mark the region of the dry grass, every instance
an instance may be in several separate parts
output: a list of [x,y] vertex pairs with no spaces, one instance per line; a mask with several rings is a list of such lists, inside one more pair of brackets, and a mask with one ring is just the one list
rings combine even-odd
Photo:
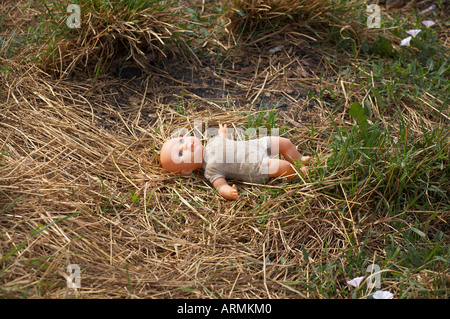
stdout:
[[364,1],[346,1],[324,0],[326,1],[312,0],[301,1],[295,0],[271,0],[267,1],[253,0],[249,1],[243,0],[229,0],[227,2],[229,9],[225,17],[228,21],[227,27],[231,34],[245,34],[254,37],[255,31],[259,32],[263,31],[267,32],[266,36],[288,31],[306,36],[316,36],[322,31],[329,32],[330,26],[338,26],[347,28],[352,27],[351,20],[345,18],[349,15],[349,8],[354,8],[361,5]]
[[[9,258],[2,258],[2,287],[8,296],[61,298],[70,295],[85,297],[210,297],[275,298],[303,296],[300,292],[285,287],[281,282],[297,280],[288,270],[288,265],[301,263],[300,246],[304,241],[311,258],[319,257],[324,238],[329,241],[330,250],[344,245],[338,237],[341,220],[325,221],[328,214],[317,215],[321,206],[332,207],[332,202],[312,199],[310,203],[317,207],[305,210],[305,218],[298,222],[298,216],[288,212],[304,206],[308,197],[315,197],[306,184],[301,189],[288,187],[277,196],[269,197],[263,204],[258,198],[261,188],[242,185],[250,193],[237,203],[224,202],[199,175],[198,180],[173,177],[161,171],[152,146],[159,148],[171,130],[187,122],[168,105],[154,105],[143,96],[144,109],[153,109],[154,121],[151,125],[145,120],[137,118],[139,104],[121,112],[93,87],[85,84],[55,81],[36,70],[28,70],[19,77],[8,77],[9,96],[2,106],[1,145],[8,150],[2,159],[1,208],[24,195],[11,209],[2,214],[2,255],[24,242],[26,248]],[[64,277],[66,264],[76,263],[83,269],[82,288],[77,293],[66,289]],[[200,111],[210,123],[231,119],[229,112],[221,113]],[[70,214],[77,214],[52,226],[31,238],[31,234],[42,227]],[[131,200],[130,189],[141,199],[136,203]],[[323,238],[305,242],[320,232]],[[122,85],[118,83],[101,82],[105,85]],[[295,199],[286,199],[298,192]]]
[[[180,12],[180,8],[162,1],[154,1],[150,3],[143,1],[135,1],[133,6],[129,0],[123,0],[107,3],[91,0],[83,0],[76,2],[82,7],[80,18],[82,22],[80,27],[71,29],[65,24],[69,14],[65,12],[71,1],[66,0],[59,2],[47,3],[43,1],[26,2],[17,9],[16,2],[6,2],[2,7],[7,14],[5,26],[11,28],[18,27],[16,32],[30,38],[38,37],[39,47],[30,46],[34,52],[17,52],[25,59],[30,59],[30,54],[35,54],[42,69],[61,78],[71,75],[75,69],[80,73],[85,73],[94,78],[112,68],[119,68],[127,61],[132,61],[143,68],[148,67],[148,64],[175,55],[179,58],[184,55],[184,61],[194,59],[183,39],[182,34],[184,30],[177,25],[185,22]],[[16,26],[17,21],[21,21],[20,25]]]
[[[353,274],[349,261],[360,248],[367,257],[366,265],[385,255],[386,233],[399,242],[401,235],[392,230],[391,224],[399,219],[382,210],[372,213],[377,204],[369,193],[357,193],[348,199],[342,185],[351,181],[351,174],[340,170],[321,179],[315,175],[298,183],[283,184],[276,180],[266,185],[237,184],[242,197],[236,202],[222,200],[199,172],[189,179],[164,173],[158,164],[158,150],[174,129],[183,127],[192,130],[195,118],[212,128],[223,122],[237,127],[247,125],[249,115],[258,116],[254,103],[272,105],[283,100],[289,106],[278,115],[275,127],[285,127],[285,133],[304,153],[316,156],[314,167],[317,171],[325,169],[330,150],[331,138],[319,133],[331,128],[331,119],[348,123],[344,110],[330,114],[328,106],[305,95],[303,89],[342,88],[335,71],[319,49],[309,47],[292,32],[280,33],[272,44],[283,43],[283,55],[274,55],[261,50],[257,43],[236,49],[231,57],[219,67],[202,60],[203,68],[185,64],[183,59],[176,60],[166,59],[156,65],[147,65],[143,78],[126,81],[107,74],[98,76],[93,83],[79,67],[94,57],[110,57],[115,50],[109,44],[112,37],[120,37],[129,44],[130,54],[139,63],[140,42],[156,44],[176,30],[159,20],[158,36],[149,39],[148,26],[132,26],[119,21],[109,22],[121,26],[97,35],[99,17],[88,16],[83,38],[68,43],[53,62],[46,61],[46,67],[72,77],[51,76],[34,65],[1,57],[0,65],[7,63],[10,71],[1,75],[0,133],[0,206],[0,295],[9,298],[285,298],[324,298],[323,289],[334,292],[333,298],[349,298],[346,282]],[[66,283],[68,264],[78,264],[82,269],[81,289],[68,289]],[[419,273],[424,286],[433,287],[431,276],[443,281],[448,277],[448,269],[439,273],[426,270]],[[252,1],[245,1],[258,19],[263,21],[277,15]],[[356,85],[353,92],[340,93],[346,107],[358,96],[367,93]],[[326,12],[331,1],[313,2],[317,6],[305,8],[311,12]],[[401,289],[399,281],[388,281],[382,287],[393,292]],[[445,227],[445,214],[439,211],[437,220],[429,228]],[[406,109],[413,124],[419,113],[412,107]],[[337,266],[334,273],[316,268],[325,264]],[[289,6],[272,9],[294,15]],[[436,118],[431,116],[426,125],[434,126]],[[313,286],[319,282],[328,287]],[[428,217],[434,212],[422,212]]]
[[[246,25],[244,26],[252,31],[259,26],[267,24],[274,27],[276,23],[279,23],[288,21],[292,23],[297,22],[305,25],[309,25],[317,23],[322,24],[326,24],[339,17],[332,17],[332,15],[342,8],[349,8],[354,4],[347,4],[347,7],[343,2],[330,0],[320,1],[276,0],[263,1],[257,0],[246,1],[240,0],[232,0],[228,2],[230,7],[229,17],[234,27]],[[243,20],[247,20],[246,24]]]

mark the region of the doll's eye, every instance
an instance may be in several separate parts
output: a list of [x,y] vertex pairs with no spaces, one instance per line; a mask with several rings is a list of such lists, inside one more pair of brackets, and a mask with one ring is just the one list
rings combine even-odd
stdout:
[[182,158],[183,153],[181,152],[178,154],[180,158],[181,156]]

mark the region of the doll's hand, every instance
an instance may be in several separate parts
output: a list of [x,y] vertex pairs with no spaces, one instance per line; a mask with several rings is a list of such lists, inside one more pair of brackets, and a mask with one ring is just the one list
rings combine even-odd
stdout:
[[226,125],[219,124],[219,128],[218,135],[222,137],[227,138],[228,134],[227,133],[227,125],[225,124]]
[[238,191],[235,185],[233,183],[233,186],[229,186],[227,182],[224,178],[217,178],[213,183],[214,188],[217,190],[220,195],[227,199],[234,200],[238,199],[239,198]]
[[233,186],[225,185],[221,186],[218,191],[224,198],[232,200],[236,200],[239,198],[238,191],[235,185],[233,183]]

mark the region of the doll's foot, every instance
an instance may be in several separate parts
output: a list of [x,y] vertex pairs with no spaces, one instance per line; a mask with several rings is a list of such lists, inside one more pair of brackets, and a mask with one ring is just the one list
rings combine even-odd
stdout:
[[309,163],[311,159],[311,157],[309,156],[302,156],[301,161],[305,163]]
[[[284,177],[287,182],[289,182],[293,180],[297,177],[297,174],[290,174],[292,175],[288,175]],[[300,169],[300,170],[303,176],[304,175],[308,175],[308,169],[304,166],[303,165]]]
[[[284,177],[287,182],[289,182],[295,179],[298,175],[296,174],[290,174],[292,175],[288,175]],[[307,167],[303,166],[300,169],[300,170],[302,174],[302,175],[306,175],[306,176],[308,175],[308,171]]]
[[284,176],[285,181],[289,182],[293,180],[297,177],[297,174],[292,174],[290,175]]

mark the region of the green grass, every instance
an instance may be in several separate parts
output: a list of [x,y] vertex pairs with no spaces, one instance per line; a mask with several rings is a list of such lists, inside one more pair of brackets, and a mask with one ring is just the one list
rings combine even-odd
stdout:
[[[314,268],[308,280],[302,283],[304,287],[325,297],[331,297],[336,294],[336,281],[364,275],[368,264],[374,262],[387,271],[382,274],[382,281],[396,282],[399,288],[399,298],[448,298],[449,286],[447,271],[450,263],[450,248],[448,244],[448,236],[443,229],[448,229],[450,206],[450,165],[449,160],[450,133],[448,100],[450,67],[448,63],[449,50],[437,41],[437,30],[421,25],[419,19],[417,23],[394,30],[393,35],[408,36],[404,31],[418,27],[423,30],[411,43],[411,47],[403,47],[394,51],[390,45],[385,49],[379,47],[380,41],[367,45],[356,68],[346,66],[345,80],[359,85],[347,88],[351,92],[357,89],[367,92],[363,99],[355,94],[355,101],[346,113],[355,122],[351,126],[331,120],[333,124],[330,130],[315,132],[330,138],[330,153],[325,157],[326,169],[319,167],[312,170],[311,179],[323,181],[322,186],[329,187],[329,194],[339,194],[350,201],[362,203],[373,203],[372,215],[385,215],[395,233],[384,234],[368,231],[365,235],[383,238],[385,258],[370,256],[364,249],[364,244],[359,250],[356,246],[346,252],[342,251],[347,266],[343,269],[339,264],[320,264]],[[333,109],[330,114],[342,112],[343,94],[338,90],[333,93],[330,105]],[[416,109],[419,119],[413,122],[405,117],[404,104],[421,106]],[[365,285],[357,290],[347,291],[354,298],[364,296],[369,291]],[[321,88],[318,94],[311,93],[310,98],[323,101],[329,88]],[[342,177],[339,187],[333,183],[326,183],[326,177],[336,174]],[[338,44],[340,50],[355,55],[355,48],[346,47]],[[373,111],[377,106],[380,116],[375,116]],[[347,290],[343,283],[340,289]]]
[[[400,298],[420,297],[431,298],[429,291],[433,291],[434,296],[448,296],[448,282],[445,273],[450,261],[450,252],[448,244],[448,235],[444,234],[441,227],[447,227],[450,200],[449,191],[449,129],[444,127],[436,128],[424,134],[422,138],[413,138],[409,136],[407,127],[402,125],[397,133],[398,141],[394,143],[391,134],[394,129],[377,125],[363,126],[359,124],[349,128],[335,127],[336,132],[331,145],[332,152],[327,162],[329,170],[324,176],[345,171],[346,182],[340,183],[346,198],[354,202],[371,202],[376,203],[372,212],[375,216],[386,213],[385,218],[392,219],[389,224],[398,234],[395,240],[392,234],[385,235],[385,251],[386,259],[379,258],[374,262],[386,269],[391,269],[391,275],[400,280],[403,287],[400,291]],[[416,283],[409,277],[422,271],[435,272],[440,279],[433,283],[432,289]],[[352,265],[354,277],[359,276],[369,259],[361,260],[360,252],[355,256],[352,249],[345,262]],[[333,192],[340,193],[340,188],[336,188]]]

